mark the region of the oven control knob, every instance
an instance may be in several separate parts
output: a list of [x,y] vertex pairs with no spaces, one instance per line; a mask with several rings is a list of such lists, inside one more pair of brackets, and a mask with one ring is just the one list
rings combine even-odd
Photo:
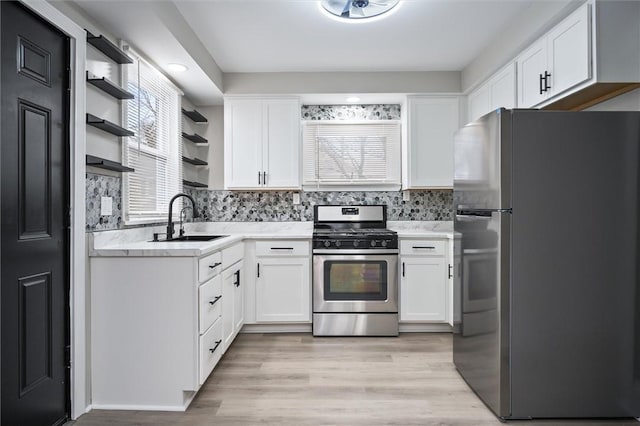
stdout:
[[353,246],[356,247],[358,247],[360,243],[359,240],[354,240],[353,242]]
[[323,244],[324,244],[325,247],[329,247],[331,243],[329,242],[331,241],[325,240]]
[[372,240],[370,244],[372,246],[370,247],[375,247],[376,245],[376,241],[374,240]]
[[340,241],[339,240],[335,242],[335,246],[338,247],[340,247],[342,245]]
[[386,247],[388,243],[387,242],[386,240],[382,240],[381,245],[383,246],[381,247]]

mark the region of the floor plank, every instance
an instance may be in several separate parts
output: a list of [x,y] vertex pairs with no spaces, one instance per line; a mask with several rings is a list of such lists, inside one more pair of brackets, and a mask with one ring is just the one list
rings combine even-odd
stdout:
[[[480,426],[501,424],[468,387],[456,371],[451,360],[451,335],[443,333],[407,333],[395,338],[315,338],[308,334],[240,334],[224,356],[191,405],[185,413],[95,410],[70,423],[76,426],[133,425],[181,425],[188,426],[211,425],[310,425],[361,425]],[[593,421],[578,420],[517,422],[523,426],[588,425],[639,425],[632,421]]]

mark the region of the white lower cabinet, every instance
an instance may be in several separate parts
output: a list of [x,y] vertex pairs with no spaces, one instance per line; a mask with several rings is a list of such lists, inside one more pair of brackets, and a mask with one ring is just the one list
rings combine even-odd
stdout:
[[[242,269],[243,242],[226,249],[200,257],[90,257],[91,289],[91,377],[92,407],[98,409],[117,409],[174,411],[185,410],[195,395],[214,368],[242,325],[243,299],[242,287],[232,284],[233,292],[225,294],[225,277]],[[226,316],[230,315],[233,332],[230,339],[224,340]]]
[[308,241],[258,241],[256,245],[256,279],[255,284],[256,292],[255,302],[256,322],[309,322],[311,318],[311,306],[310,289],[311,285],[310,248]]
[[223,326],[222,322],[219,318],[199,339],[199,353],[200,351],[199,364],[200,384],[203,384],[211,373],[223,354],[224,347],[223,336]]
[[243,325],[244,303],[242,280],[242,275],[243,263],[241,260],[223,271],[222,276],[223,297],[225,301],[223,308],[223,321],[224,339],[225,349],[229,346],[235,338]]
[[450,323],[451,302],[450,267],[446,240],[403,240],[400,244],[400,322],[417,322]]

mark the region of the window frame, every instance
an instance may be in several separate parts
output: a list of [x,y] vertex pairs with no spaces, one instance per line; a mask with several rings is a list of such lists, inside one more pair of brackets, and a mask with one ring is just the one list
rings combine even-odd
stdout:
[[[133,167],[129,158],[130,152],[136,150],[151,159],[156,166],[161,158],[165,163],[161,168],[156,167],[156,177],[163,171],[165,177],[173,170],[177,181],[171,184],[168,179],[161,184],[155,178],[155,209],[149,212],[139,211],[130,212],[130,180],[136,172],[142,173],[140,169],[122,175],[122,201],[123,223],[127,225],[136,225],[166,222],[168,214],[168,204],[172,196],[183,190],[182,177],[182,112],[181,114],[183,92],[151,62],[126,44],[122,44],[123,49],[134,59],[134,63],[121,66],[123,86],[136,95],[134,99],[123,102],[122,113],[122,121],[126,127],[135,132],[135,136],[126,138],[121,144],[123,164]],[[140,120],[134,129],[130,127],[129,112],[132,102],[138,102],[138,90],[146,90],[159,98],[159,93],[152,91],[153,87],[144,87],[131,90],[129,78],[130,70],[125,67],[138,67],[139,62],[155,74],[157,81],[164,85],[163,89],[172,92],[171,96],[176,98],[168,101],[159,100],[158,125],[156,131],[156,148],[141,142]],[[174,205],[174,212],[180,212],[182,199],[178,199]],[[169,137],[165,142],[160,141],[164,137]],[[160,197],[161,192],[166,195]]]

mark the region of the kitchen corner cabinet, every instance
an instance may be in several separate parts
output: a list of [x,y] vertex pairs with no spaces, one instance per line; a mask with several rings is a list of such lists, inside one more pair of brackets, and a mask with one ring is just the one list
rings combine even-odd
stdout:
[[590,3],[585,3],[517,57],[518,99],[518,107],[525,108],[535,106],[571,88],[591,78],[591,32]]
[[293,323],[311,321],[311,298],[310,294],[311,282],[310,257],[310,246],[308,241],[291,241],[276,240],[272,241],[256,241],[256,279],[255,283],[256,293],[255,300],[256,322],[268,322],[272,323],[283,322]]
[[300,104],[298,98],[270,98],[266,99],[248,98],[226,98],[224,108],[225,162],[225,188],[230,189],[300,189]]
[[460,126],[460,98],[456,96],[409,96],[407,100],[407,137],[403,139],[403,189],[419,189],[430,188],[437,189],[453,187],[453,134]]
[[467,118],[468,122],[473,121],[490,112],[499,108],[505,108],[510,109],[516,107],[516,63],[512,62],[501,70],[488,79],[485,83],[468,95]]
[[401,322],[416,322],[451,323],[451,309],[450,304],[452,296],[451,286],[452,266],[449,261],[449,247],[447,241],[443,239],[405,239],[400,241],[400,303],[399,310]]
[[[243,267],[244,243],[237,244],[201,257],[91,257],[90,262],[91,284],[91,347],[92,407],[102,409],[184,411],[213,370],[241,327],[243,319],[243,297],[240,274],[235,273]],[[231,275],[240,281],[229,280]]]

